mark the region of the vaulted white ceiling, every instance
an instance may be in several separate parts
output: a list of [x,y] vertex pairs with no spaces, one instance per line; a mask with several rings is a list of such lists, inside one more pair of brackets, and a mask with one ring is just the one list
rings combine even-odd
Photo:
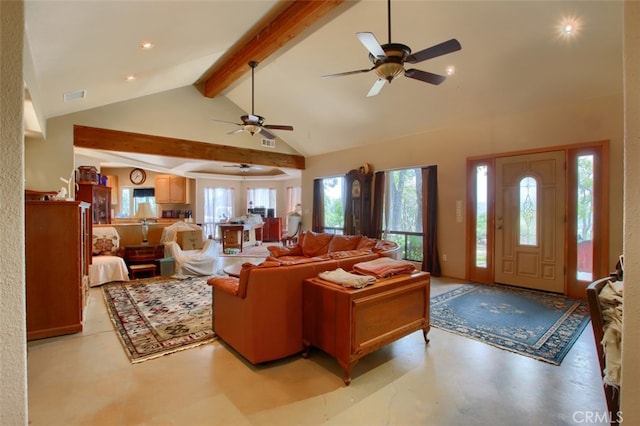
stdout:
[[[360,31],[373,32],[381,43],[387,43],[387,1],[363,0],[355,2],[346,1],[326,18],[262,63],[256,71],[256,112],[267,118],[267,123],[294,125],[294,132],[276,131],[277,135],[303,156],[311,156],[450,126],[469,120],[486,119],[544,105],[597,97],[622,92],[622,1],[436,1],[392,0],[392,42],[408,45],[414,52],[452,38],[459,40],[463,50],[411,66],[445,76],[447,66],[454,65],[457,72],[438,87],[401,76],[385,86],[377,97],[365,96],[376,78],[373,72],[323,80],[322,75],[371,67],[367,51],[354,34]],[[279,4],[275,1],[50,1],[26,0],[26,32],[35,73],[30,91],[42,115],[48,118],[193,84],[257,23]],[[249,73],[221,93],[244,111],[251,112],[251,82]],[[564,18],[576,18],[579,28],[573,39],[559,36],[559,28]],[[86,89],[87,97],[81,101],[63,103],[63,93]],[[146,39],[154,41],[155,48],[142,53],[137,44]],[[136,73],[136,81],[128,84],[123,80],[128,73]]]

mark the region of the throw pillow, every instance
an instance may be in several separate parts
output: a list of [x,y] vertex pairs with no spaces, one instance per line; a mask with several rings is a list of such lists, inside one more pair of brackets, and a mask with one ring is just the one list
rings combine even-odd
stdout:
[[348,251],[356,249],[359,243],[363,236],[357,235],[341,235],[337,234],[339,235],[334,235],[329,244],[328,251],[329,253],[341,251]]
[[372,249],[376,246],[377,240],[364,236],[363,236],[358,243],[357,247],[355,248],[359,250],[364,249]]
[[94,238],[93,251],[93,255],[99,255],[103,254],[106,255],[110,255],[117,249],[112,238]]
[[329,244],[334,234],[320,233],[316,233],[308,230],[305,234],[302,244],[302,251],[304,256],[311,257],[322,255],[328,253]]

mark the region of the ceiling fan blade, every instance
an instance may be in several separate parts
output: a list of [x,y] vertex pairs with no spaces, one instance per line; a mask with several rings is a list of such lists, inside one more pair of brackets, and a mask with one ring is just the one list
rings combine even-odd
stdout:
[[213,119],[210,120],[213,121],[224,123],[239,125],[241,125],[243,124],[239,123],[223,120]]
[[263,127],[268,129],[279,130],[284,130],[293,131],[293,127],[289,125],[264,125]]
[[374,34],[370,32],[359,32],[355,34],[368,51],[376,58],[383,59],[387,57],[386,53],[382,48],[380,44],[377,40]]
[[461,50],[461,44],[455,39],[451,39],[439,44],[420,51],[408,56],[405,60],[405,62],[412,63],[416,63],[460,50]]
[[260,133],[265,137],[269,139],[276,139],[276,136],[267,130],[263,127],[261,127],[259,133]]
[[345,72],[327,75],[321,76],[325,79],[337,77],[350,75],[369,72],[374,69],[374,67],[371,68]]
[[367,95],[367,97],[375,96],[376,95],[380,92],[384,85],[386,81],[385,79],[377,79],[372,86],[370,90]]
[[241,128],[233,131],[228,132],[227,135],[230,135],[240,133],[245,131],[243,130],[245,129]]
[[405,71],[405,76],[411,78],[432,84],[438,85],[445,81],[447,77],[439,75],[420,70],[414,69],[410,69]]

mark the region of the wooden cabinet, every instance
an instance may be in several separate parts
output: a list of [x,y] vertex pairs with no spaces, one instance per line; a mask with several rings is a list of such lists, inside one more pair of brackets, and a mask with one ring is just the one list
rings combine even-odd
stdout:
[[155,199],[157,204],[183,204],[187,203],[187,180],[185,177],[172,175],[156,175],[155,180]]
[[268,217],[263,219],[264,223],[262,230],[262,242],[280,242],[282,238],[282,218],[279,217],[271,218]]
[[111,188],[107,186],[92,184],[78,184],[78,189],[76,193],[76,200],[84,201],[91,204],[91,211],[92,223],[97,224],[111,224]]
[[359,289],[348,288],[316,278],[307,279],[303,283],[303,344],[305,349],[304,356],[308,357],[310,347],[314,346],[336,358],[344,372],[344,381],[347,385],[351,382],[350,371],[360,358],[398,339],[418,330],[422,329],[425,341],[430,327],[429,317],[430,295],[430,273],[419,272],[411,275],[400,275],[390,278],[378,280],[375,284]]
[[90,221],[88,217],[90,204],[77,201],[25,201],[25,246],[27,340],[50,337],[78,332],[82,330],[83,314],[89,287],[89,264],[91,260]]

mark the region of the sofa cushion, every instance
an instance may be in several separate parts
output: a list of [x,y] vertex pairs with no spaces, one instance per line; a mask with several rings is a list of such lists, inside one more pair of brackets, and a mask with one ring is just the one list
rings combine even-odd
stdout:
[[361,256],[367,255],[372,253],[372,251],[368,249],[365,249],[361,250],[347,250],[327,253],[331,259],[344,259],[352,257]]
[[329,244],[334,234],[322,233],[316,233],[312,231],[308,231],[304,233],[302,244],[301,243],[303,255],[308,257],[312,257],[328,253]]
[[302,256],[303,252],[302,253],[302,248],[298,245],[291,247],[285,247],[273,245],[274,246],[267,246],[271,256],[277,258],[283,256]]
[[280,262],[281,266],[289,266],[301,264],[310,263],[316,262],[315,258],[300,256],[283,256],[277,259]]
[[334,235],[329,243],[328,252],[333,252],[355,250],[363,236],[357,235]]

